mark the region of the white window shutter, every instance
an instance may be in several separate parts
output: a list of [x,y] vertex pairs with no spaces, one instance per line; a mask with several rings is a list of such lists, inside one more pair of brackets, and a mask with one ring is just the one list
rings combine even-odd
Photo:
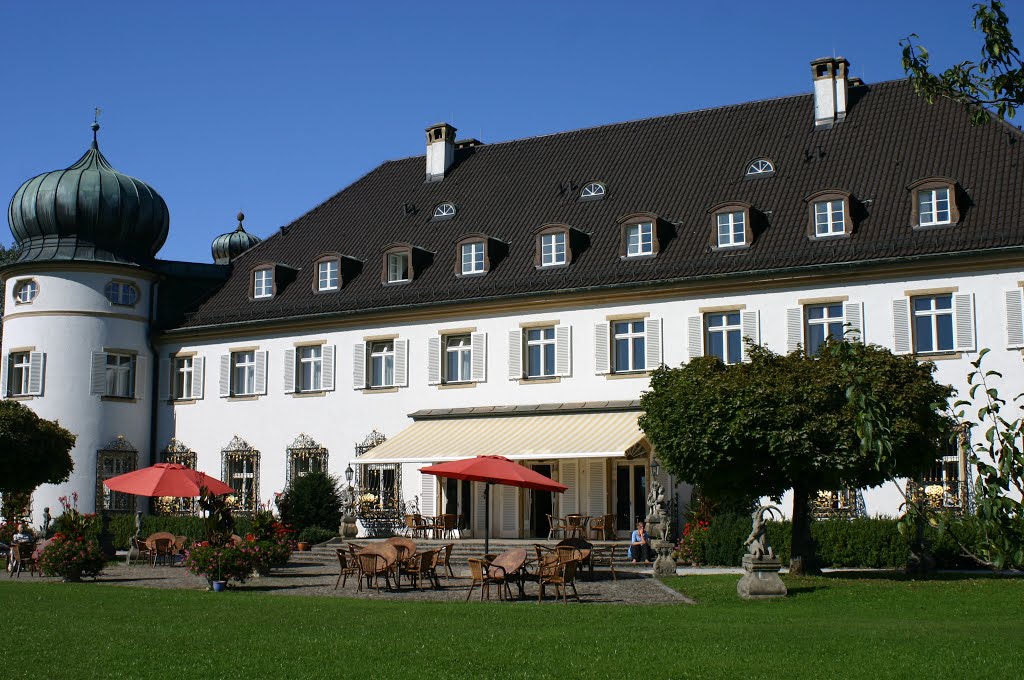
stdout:
[[1006,329],[1007,345],[1009,349],[1016,349],[1024,347],[1024,289],[1016,288],[1012,290],[1005,291],[1006,319]]
[[321,349],[322,353],[321,382],[321,388],[325,391],[333,391],[335,388],[335,345],[323,345]]
[[145,389],[146,383],[146,360],[144,356],[136,355],[134,358],[134,387],[133,398],[141,398],[146,395]]
[[508,332],[508,376],[509,380],[520,380],[523,376],[523,331],[516,329]]
[[472,378],[473,382],[481,383],[486,381],[487,351],[486,333],[471,333],[472,360]]
[[435,492],[437,484],[437,477],[433,475],[421,473],[420,508],[421,513],[426,516],[432,516],[437,514],[435,507]]
[[191,383],[192,395],[193,399],[204,399],[205,361],[204,357],[193,356],[193,367]]
[[960,351],[973,352],[975,348],[974,299],[973,293],[959,293],[953,295],[954,317],[955,350]]
[[45,359],[44,353],[40,352],[31,352],[30,355],[28,394],[32,396],[42,396],[44,383]]
[[741,324],[742,350],[742,361],[749,361],[749,351],[747,341],[755,345],[760,345],[759,324],[759,311],[741,311]]
[[579,509],[578,468],[578,461],[571,459],[563,459],[559,464],[559,481],[569,488],[561,495],[561,506],[558,514],[563,516],[578,513]]
[[605,459],[589,459],[588,464],[588,477],[587,481],[588,497],[586,506],[588,514],[592,517],[597,517],[606,514],[606,470]]
[[786,309],[786,334],[787,332],[786,353],[788,354],[793,352],[803,345],[803,311],[802,307],[792,307]]
[[648,370],[654,370],[663,364],[662,319],[658,318],[648,318],[645,324],[646,340],[645,338],[646,362],[645,368]]
[[555,326],[555,371],[557,376],[567,377],[571,375],[571,327],[567,325]]
[[230,354],[224,354],[219,357],[219,396],[222,398],[231,396],[231,359]]
[[498,490],[500,494],[500,501],[501,533],[503,538],[519,538],[519,516],[518,487],[502,485],[498,486],[492,487],[492,491]]
[[92,352],[92,364],[90,388],[90,394],[95,395],[102,396],[106,394],[106,363],[107,355],[103,352]]
[[604,375],[610,373],[610,327],[608,323],[595,323],[594,328],[595,368],[596,375]]
[[396,339],[394,343],[395,360],[394,367],[394,372],[395,386],[400,387],[408,387],[408,340]]
[[353,389],[360,390],[366,388],[366,369],[365,365],[366,355],[366,343],[353,343],[352,352],[353,365],[352,382]]
[[10,362],[9,354],[5,354],[0,357],[2,360],[2,364],[0,364],[0,399],[9,396],[7,387],[8,379],[8,366]]
[[687,317],[687,341],[688,359],[691,360],[703,356],[704,352],[703,347],[704,334],[703,330],[703,319],[702,315],[696,315]]
[[473,509],[473,516],[472,525],[475,531],[480,532],[478,535],[482,536],[485,528],[485,513],[486,509],[485,498],[486,500],[485,491],[486,484],[479,482],[471,482],[472,492],[474,494]]
[[296,390],[296,373],[295,369],[296,355],[296,349],[292,348],[284,349],[283,356],[284,360],[283,369],[283,387],[286,394],[294,393]]
[[893,353],[898,354],[907,354],[912,353],[913,349],[911,331],[911,324],[910,301],[907,297],[892,299],[893,331]]
[[159,362],[159,399],[165,401],[172,398],[171,389],[173,382],[173,377],[172,373],[174,365],[172,360],[165,358],[161,358]]
[[864,327],[863,302],[857,302],[854,303],[848,302],[844,304],[844,337],[851,342],[864,342]]
[[428,385],[437,385],[441,383],[441,364],[442,340],[440,336],[427,338],[427,379]]
[[267,394],[267,367],[268,351],[254,351],[255,361],[254,375],[255,389],[255,393],[259,395],[263,395]]

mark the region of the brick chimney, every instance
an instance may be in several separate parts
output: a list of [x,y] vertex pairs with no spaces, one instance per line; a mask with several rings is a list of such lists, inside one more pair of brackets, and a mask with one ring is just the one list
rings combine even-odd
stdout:
[[426,182],[441,181],[454,160],[456,128],[446,123],[439,123],[426,128],[427,143],[426,150]]
[[845,119],[847,110],[847,83],[849,63],[844,57],[828,57],[815,60],[811,62],[814,93],[815,129],[828,129]]

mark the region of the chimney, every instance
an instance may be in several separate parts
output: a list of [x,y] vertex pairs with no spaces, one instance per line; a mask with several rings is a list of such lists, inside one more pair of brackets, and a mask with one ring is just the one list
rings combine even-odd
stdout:
[[426,181],[429,182],[442,180],[446,172],[451,165],[454,159],[456,128],[446,123],[439,123],[426,128],[427,143],[426,150]]
[[811,64],[814,87],[814,99],[815,125],[816,129],[829,129],[835,124],[845,119],[847,110],[847,78],[849,63],[844,57],[827,57],[814,60]]

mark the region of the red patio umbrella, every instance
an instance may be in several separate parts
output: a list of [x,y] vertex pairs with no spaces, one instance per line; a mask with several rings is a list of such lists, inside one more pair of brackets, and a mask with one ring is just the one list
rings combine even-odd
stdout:
[[492,484],[498,484],[561,493],[565,491],[568,487],[511,460],[502,456],[492,456],[484,455],[469,459],[441,463],[418,469],[422,473],[462,480],[482,482],[486,484],[484,493],[485,515],[485,552],[489,552],[489,504],[490,488]]
[[235,493],[234,489],[218,479],[180,464],[170,463],[159,463],[152,466],[127,473],[103,481],[110,490],[142,496],[161,497],[199,497],[201,487],[206,487],[214,496]]

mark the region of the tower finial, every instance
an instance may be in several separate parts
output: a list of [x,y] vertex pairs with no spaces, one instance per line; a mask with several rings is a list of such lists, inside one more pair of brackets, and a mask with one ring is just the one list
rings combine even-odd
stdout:
[[97,134],[100,127],[98,119],[103,110],[98,107],[94,108],[94,120],[91,126],[93,133],[93,142],[92,144],[93,148],[98,148]]
[[239,211],[237,215],[238,225],[235,231],[244,231],[243,223],[245,216],[243,212]]

